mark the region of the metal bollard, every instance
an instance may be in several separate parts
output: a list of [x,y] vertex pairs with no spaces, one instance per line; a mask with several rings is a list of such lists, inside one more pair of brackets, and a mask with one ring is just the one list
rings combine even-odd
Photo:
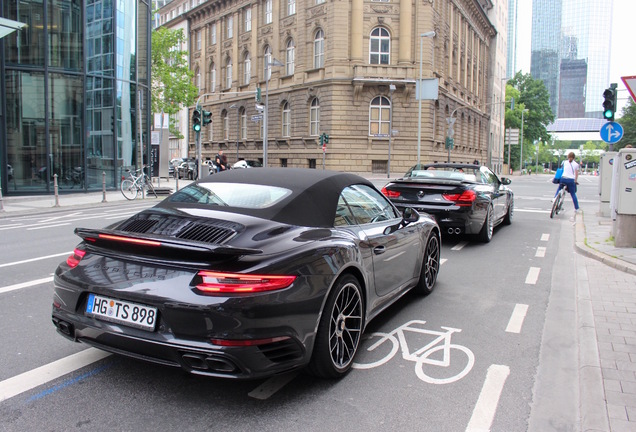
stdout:
[[107,202],[106,195],[106,183],[105,179],[106,175],[104,171],[102,173],[102,190],[103,196],[102,203],[106,203]]
[[54,207],[60,207],[59,201],[58,186],[58,175],[56,174],[54,174],[54,190],[55,202]]

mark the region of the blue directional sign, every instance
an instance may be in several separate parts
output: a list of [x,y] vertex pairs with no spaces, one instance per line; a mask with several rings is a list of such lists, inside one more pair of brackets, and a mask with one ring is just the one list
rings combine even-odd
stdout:
[[600,130],[600,135],[603,141],[610,143],[615,143],[621,140],[623,136],[624,132],[623,128],[619,123],[615,122],[608,122],[602,126]]

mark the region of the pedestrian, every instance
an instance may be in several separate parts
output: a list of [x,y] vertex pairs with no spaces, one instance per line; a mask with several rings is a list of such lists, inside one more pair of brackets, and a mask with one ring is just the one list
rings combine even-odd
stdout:
[[562,162],[563,173],[559,182],[559,186],[555,194],[555,198],[561,188],[566,187],[571,196],[576,211],[578,214],[579,206],[576,194],[580,167],[578,163],[574,161],[575,157],[575,152],[569,152],[567,160]]
[[473,162],[474,165],[479,165],[479,162],[476,158]]
[[219,151],[215,157],[215,164],[217,168],[217,173],[223,171],[227,170],[227,157],[223,154],[223,150],[219,150]]

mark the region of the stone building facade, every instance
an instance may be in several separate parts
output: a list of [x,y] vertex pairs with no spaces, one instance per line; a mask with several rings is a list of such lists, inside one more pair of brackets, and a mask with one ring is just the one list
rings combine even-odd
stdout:
[[[211,158],[222,148],[231,163],[237,159],[263,160],[263,124],[255,97],[259,87],[263,106],[268,99],[267,156],[268,166],[313,167],[353,172],[398,175],[417,162],[418,148],[421,162],[447,161],[488,163],[489,151],[491,60],[490,46],[496,32],[485,11],[493,6],[491,0],[401,0],[381,1],[359,0],[211,0],[192,7],[185,13],[190,25],[190,64],[200,91],[199,104],[212,113],[213,122],[201,131],[202,159]],[[421,123],[418,119],[420,103],[416,98],[416,82],[420,78],[439,78],[438,100],[422,100]],[[456,117],[454,125],[454,147],[450,152],[446,149],[447,117]],[[189,156],[197,155],[196,135],[190,133]],[[322,146],[322,134],[329,135],[329,142]],[[434,37],[421,36],[432,31],[436,32]]]

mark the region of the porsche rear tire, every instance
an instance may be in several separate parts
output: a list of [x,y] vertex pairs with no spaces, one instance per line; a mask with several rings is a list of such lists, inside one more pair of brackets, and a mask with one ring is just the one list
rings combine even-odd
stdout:
[[511,225],[512,223],[513,216],[514,210],[514,202],[515,201],[511,200],[508,207],[506,214],[503,220],[503,224],[506,225]]
[[309,370],[312,374],[322,378],[340,378],[347,374],[351,368],[359,345],[364,322],[364,310],[361,286],[357,279],[351,275],[344,275],[337,281],[330,294],[320,318],[313,354],[309,364]]

